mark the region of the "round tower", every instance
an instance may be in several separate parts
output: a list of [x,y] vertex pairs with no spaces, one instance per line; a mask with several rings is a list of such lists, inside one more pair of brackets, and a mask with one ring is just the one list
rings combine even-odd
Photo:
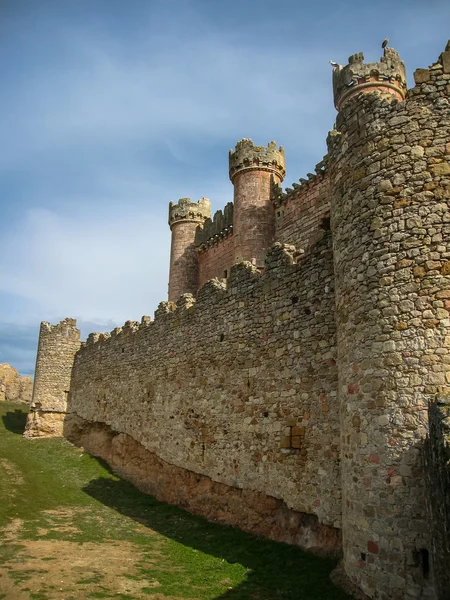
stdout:
[[401,101],[405,98],[407,87],[405,66],[396,50],[386,47],[384,53],[379,62],[369,63],[364,63],[364,54],[360,52],[349,57],[347,66],[339,65],[333,69],[333,81],[334,103],[337,110],[341,111],[350,99],[361,92],[366,93],[376,92],[381,95],[389,95]]
[[67,410],[67,404],[70,390],[72,370],[75,356],[81,345],[80,332],[76,325],[76,320],[68,318],[53,326],[46,322],[41,322],[39,337],[32,399],[31,410],[28,416],[24,437],[58,437],[63,435],[63,423]]
[[351,580],[371,598],[379,600],[433,598],[428,534],[426,521],[421,453],[426,431],[428,398],[449,380],[444,372],[449,370],[446,336],[450,316],[443,299],[450,296],[450,281],[445,266],[449,243],[445,236],[446,208],[436,200],[434,190],[439,188],[439,182],[431,183],[435,155],[427,128],[433,119],[433,100],[412,96],[403,102],[391,102],[404,99],[406,87],[404,66],[395,50],[387,48],[379,63],[363,64],[363,54],[354,55],[349,65],[335,69],[333,76],[335,104],[339,111],[336,128],[328,137],[331,213],[336,291],[336,315],[341,426],[342,520],[344,568]]
[[203,225],[204,221],[210,217],[210,200],[202,197],[198,202],[191,202],[190,198],[181,198],[176,204],[169,202],[169,225],[172,233],[171,242],[170,267],[168,293],[168,300],[175,302],[182,294],[190,293],[195,295],[198,289],[198,279],[199,273],[198,260],[194,241],[196,229],[199,225]]
[[234,187],[234,205],[233,226],[234,248],[234,262],[249,261],[256,260],[256,266],[263,267],[265,254],[272,245],[274,240],[275,226],[275,215],[273,206],[270,198],[271,180],[278,184],[282,182],[285,174],[285,153],[282,147],[278,148],[275,142],[270,142],[267,147],[254,145],[251,139],[243,139],[238,142],[234,151],[230,149],[229,156],[229,175]]

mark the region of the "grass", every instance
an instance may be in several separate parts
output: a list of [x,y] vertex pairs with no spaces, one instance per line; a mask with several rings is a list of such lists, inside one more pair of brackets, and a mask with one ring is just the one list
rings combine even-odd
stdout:
[[9,501],[0,503],[0,563],[3,567],[0,579],[0,599],[5,577],[29,598],[52,600],[56,598],[119,598],[133,600],[144,598],[214,600],[344,600],[350,597],[332,585],[328,575],[335,565],[335,561],[303,552],[299,548],[266,540],[229,527],[211,523],[142,493],[110,472],[106,464],[59,439],[23,440],[21,436],[26,416],[16,405],[2,403],[0,407],[0,496]]

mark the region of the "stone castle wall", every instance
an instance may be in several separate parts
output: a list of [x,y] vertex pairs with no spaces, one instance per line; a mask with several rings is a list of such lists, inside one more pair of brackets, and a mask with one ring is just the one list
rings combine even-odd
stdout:
[[438,600],[447,600],[450,587],[450,573],[449,569],[450,559],[450,424],[450,397],[440,395],[436,400],[430,403],[428,408],[429,422],[429,433],[425,446],[425,476],[427,497],[428,519],[432,542],[431,548],[433,572]]
[[371,597],[387,600],[434,597],[426,560],[430,550],[429,530],[426,522],[422,460],[423,443],[427,430],[427,406],[430,395],[449,388],[450,376],[450,117],[449,93],[450,67],[444,73],[440,62],[428,70],[427,81],[413,88],[404,102],[389,102],[375,94],[352,97],[338,116],[336,129],[329,137],[329,172],[332,194],[331,217],[336,285],[336,313],[342,438],[343,530],[344,566],[350,578]]
[[[85,421],[106,426],[110,430],[128,435],[163,464],[159,477],[166,487],[173,479],[173,469],[180,469],[208,479],[212,485],[221,484],[232,495],[246,493],[285,505],[293,513],[307,514],[315,528],[322,524],[320,536],[308,532],[295,542],[306,547],[328,546],[330,538],[335,548],[339,545],[341,499],[339,472],[339,429],[331,240],[329,235],[309,254],[294,265],[290,247],[275,246],[268,257],[264,276],[248,263],[233,267],[227,283],[211,281],[200,290],[196,303],[190,295],[182,296],[174,313],[169,302],[160,305],[154,323],[130,324],[109,336],[91,336],[76,356],[72,378],[69,411]],[[286,540],[294,540],[288,518],[278,525]],[[237,512],[225,521],[234,523],[242,518]]]
[[218,240],[199,252],[198,254],[199,270],[199,286],[201,287],[208,281],[215,278],[223,279],[229,276],[231,268],[234,263],[234,243],[233,234]]
[[293,244],[299,249],[307,251],[323,237],[323,231],[329,228],[330,204],[330,198],[329,179],[326,172],[320,172],[316,175],[309,174],[309,180],[303,180],[292,189],[274,198],[276,223],[275,240],[282,243]]
[[[388,47],[379,63],[364,64],[362,52],[350,57],[348,67],[334,66],[335,103],[339,110],[336,127],[328,137],[328,156],[305,181],[282,193],[280,185],[284,171],[284,153],[272,141],[266,149],[243,139],[229,157],[235,192],[234,220],[221,215],[184,241],[195,246],[202,280],[214,275],[222,279],[228,265],[240,261],[243,248],[249,261],[232,267],[227,279],[208,281],[198,292],[158,306],[153,324],[145,317],[141,324],[130,322],[108,334],[92,334],[75,355],[64,431],[68,438],[105,458],[123,475],[154,495],[210,517],[307,548],[337,549],[342,531],[343,569],[353,585],[375,600],[445,599],[447,549],[441,541],[450,520],[445,494],[447,458],[441,447],[443,423],[432,410],[429,429],[427,407],[436,395],[447,397],[450,384],[450,42],[436,64],[416,72],[416,86],[405,95],[404,67],[397,53]],[[39,344],[39,351],[51,384],[51,347]],[[68,353],[62,365],[54,355],[56,382],[69,363]],[[426,512],[426,480],[436,483]],[[268,252],[264,266],[260,262],[273,235],[279,242]]]

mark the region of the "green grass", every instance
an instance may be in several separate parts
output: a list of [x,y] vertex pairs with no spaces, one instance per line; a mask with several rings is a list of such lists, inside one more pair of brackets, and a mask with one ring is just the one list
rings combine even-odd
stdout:
[[[0,533],[0,562],[8,565],[10,579],[22,590],[29,587],[29,598],[52,598],[52,588],[64,589],[65,598],[80,597],[80,591],[85,590],[85,598],[121,598],[129,600],[158,597],[204,600],[223,599],[234,600],[344,600],[350,597],[330,583],[329,574],[335,565],[335,561],[303,552],[299,548],[266,540],[229,527],[210,523],[140,492],[130,484],[112,474],[105,463],[80,451],[61,439],[25,440],[21,438],[26,415],[15,405],[2,403],[0,407],[0,469],[3,462],[8,467],[1,470],[0,497],[9,499],[0,503],[0,528],[4,528],[21,519],[20,530],[4,542]],[[55,583],[43,569],[27,569],[27,560],[33,560],[33,547],[30,542],[73,543],[74,559],[84,556],[89,567],[89,552],[99,544],[116,552],[132,547],[133,571],[120,576],[121,585],[126,587],[127,582],[135,591],[114,587],[113,577],[81,566],[71,579]],[[58,555],[40,557],[46,568],[58,568]],[[35,590],[29,581],[34,576],[42,582]],[[0,577],[0,599],[3,591]]]

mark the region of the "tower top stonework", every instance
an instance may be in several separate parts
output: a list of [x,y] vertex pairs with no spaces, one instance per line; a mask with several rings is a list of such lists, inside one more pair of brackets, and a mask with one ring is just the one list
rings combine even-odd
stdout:
[[351,55],[346,66],[339,65],[333,69],[333,81],[334,103],[337,110],[341,110],[350,98],[362,92],[368,93],[377,91],[382,93],[391,95],[399,100],[404,100],[407,89],[407,83],[405,66],[397,51],[392,48],[386,47],[384,53],[379,62],[364,63],[364,54],[361,52]]
[[206,219],[210,217],[210,200],[204,197],[196,202],[192,202],[190,198],[181,198],[177,203],[169,202],[169,215],[168,222],[171,229],[176,222],[186,221],[190,221],[198,223],[203,223]]
[[230,148],[229,155],[229,175],[232,182],[236,175],[241,172],[253,170],[268,171],[272,172],[278,175],[282,182],[285,174],[285,154],[283,146],[277,147],[276,142],[272,141],[267,146],[255,146],[251,139],[245,138],[237,143],[234,151]]

